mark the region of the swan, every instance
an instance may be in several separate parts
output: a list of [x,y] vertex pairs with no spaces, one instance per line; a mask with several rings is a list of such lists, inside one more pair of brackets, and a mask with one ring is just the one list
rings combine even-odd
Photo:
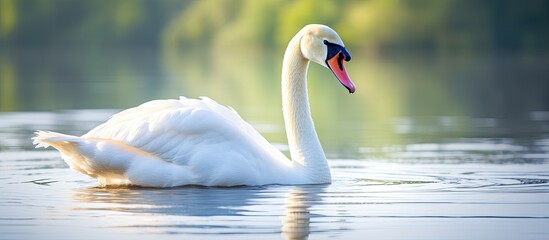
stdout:
[[337,33],[327,26],[316,24],[304,26],[289,42],[283,59],[282,76],[282,98],[284,121],[292,161],[273,146],[231,108],[223,106],[208,98],[192,99],[185,98],[166,100],[154,100],[115,114],[107,121],[80,137],[48,131],[36,131],[33,141],[37,148],[50,146],[58,150],[66,163],[76,171],[97,179],[100,186],[117,185],[134,185],[148,187],[170,187],[186,185],[223,186],[283,184],[287,185],[331,183],[331,175],[328,163],[318,138],[310,112],[307,91],[307,72],[310,60],[331,70],[340,83],[352,94],[355,90],[355,86],[347,74],[343,61],[349,61],[351,57]]

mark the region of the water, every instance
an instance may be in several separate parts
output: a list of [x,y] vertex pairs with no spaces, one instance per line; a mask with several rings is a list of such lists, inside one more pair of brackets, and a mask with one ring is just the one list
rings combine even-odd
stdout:
[[[67,167],[56,151],[32,149],[30,138],[34,129],[46,129],[75,134],[81,134],[107,118],[117,110],[76,110],[52,112],[0,113],[0,239],[91,239],[110,238],[149,239],[402,239],[548,239],[549,233],[549,136],[540,131],[529,131],[522,135],[508,129],[506,137],[493,137],[494,124],[501,126],[504,119],[486,120],[444,117],[422,118],[400,118],[393,121],[395,132],[408,136],[406,141],[389,141],[382,145],[349,144],[343,148],[337,132],[346,131],[344,126],[318,130],[322,138],[331,166],[334,181],[331,185],[242,187],[230,188],[183,187],[166,189],[140,188],[99,188],[94,180],[76,173]],[[255,126],[272,140],[283,152],[287,148],[283,140],[282,126],[274,120],[253,122]],[[456,128],[461,129],[464,122],[477,122],[476,128],[467,130],[487,137],[446,137]],[[533,113],[527,129],[544,129],[549,123],[542,113]],[[428,141],[431,127],[442,133],[436,140]],[[253,110],[243,111],[243,115],[251,115]],[[366,127],[354,122],[354,126]]]

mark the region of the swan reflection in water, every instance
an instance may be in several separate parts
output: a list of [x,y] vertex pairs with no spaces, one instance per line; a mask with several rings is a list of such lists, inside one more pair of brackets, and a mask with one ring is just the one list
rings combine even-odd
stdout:
[[[325,190],[326,185],[305,185],[303,186],[275,186],[224,188],[188,187],[165,189],[139,188],[99,188],[95,187],[76,190],[73,195],[75,202],[74,211],[92,211],[105,217],[98,227],[111,229],[122,228],[126,230],[134,230],[140,233],[148,233],[152,231],[158,234],[231,234],[254,235],[275,234],[280,232],[285,239],[307,239],[309,234],[310,210],[311,205],[320,201],[318,195]],[[277,217],[283,212],[283,217]]]
[[282,229],[281,227],[282,235],[287,239],[307,239],[310,232],[310,209],[312,202],[317,202],[318,194],[322,188],[301,187],[297,187],[290,190],[289,194],[286,200],[286,203],[284,207],[284,215],[282,218]]

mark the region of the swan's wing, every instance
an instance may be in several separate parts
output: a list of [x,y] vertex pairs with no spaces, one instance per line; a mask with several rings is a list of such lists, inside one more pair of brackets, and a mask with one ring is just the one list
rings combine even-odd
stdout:
[[[191,160],[203,161],[203,158],[223,156],[232,160],[239,159],[243,161],[260,158],[285,159],[284,155],[270,144],[250,125],[243,120],[234,110],[221,105],[209,98],[195,99],[182,98],[178,100],[156,100],[145,103],[137,107],[125,110],[111,117],[108,121],[92,130],[82,137],[102,138],[120,141],[159,157],[165,161],[187,166]],[[201,166],[205,166],[202,162]]]

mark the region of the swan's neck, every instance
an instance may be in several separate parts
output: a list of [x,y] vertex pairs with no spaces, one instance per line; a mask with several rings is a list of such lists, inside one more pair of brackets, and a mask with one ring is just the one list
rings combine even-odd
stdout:
[[288,142],[292,160],[296,169],[301,169],[307,177],[315,183],[327,183],[331,182],[331,176],[328,164],[314,127],[310,112],[307,90],[307,73],[309,62],[302,54],[300,47],[301,36],[296,36],[290,42],[284,56],[282,78],[282,93],[283,111]]

